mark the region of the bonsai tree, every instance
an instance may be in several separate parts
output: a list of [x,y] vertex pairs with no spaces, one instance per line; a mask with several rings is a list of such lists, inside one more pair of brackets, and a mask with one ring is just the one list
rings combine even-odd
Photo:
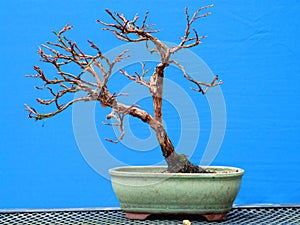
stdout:
[[[101,29],[112,32],[115,37],[125,42],[145,42],[145,46],[151,53],[159,55],[160,61],[153,70],[153,73],[148,80],[144,77],[147,71],[143,62],[141,72],[133,75],[124,70],[120,70],[120,74],[126,77],[130,80],[144,86],[149,90],[149,93],[152,97],[154,110],[153,114],[144,110],[135,104],[130,105],[122,104],[118,98],[121,94],[111,92],[110,87],[114,83],[109,83],[114,66],[123,59],[128,57],[126,51],[121,52],[116,58],[112,59],[107,58],[101,51],[97,45],[88,40],[90,47],[95,50],[95,54],[91,55],[86,54],[77,44],[65,36],[65,33],[73,27],[69,25],[64,26],[62,30],[54,33],[57,38],[57,42],[48,42],[40,47],[38,51],[42,62],[48,63],[52,64],[57,72],[54,76],[47,76],[40,67],[34,65],[34,70],[38,73],[34,75],[29,76],[42,81],[43,85],[36,89],[48,91],[51,97],[50,99],[45,99],[37,98],[37,102],[43,105],[53,105],[56,107],[51,112],[45,113],[41,113],[32,107],[25,104],[25,106],[29,113],[29,118],[33,118],[36,120],[43,120],[54,116],[62,112],[68,108],[73,104],[79,102],[97,101],[104,107],[110,107],[111,111],[106,117],[106,119],[117,121],[113,125],[119,126],[121,133],[117,140],[106,139],[113,143],[117,143],[121,141],[125,134],[123,122],[125,116],[132,116],[137,118],[146,123],[154,130],[161,149],[162,154],[168,165],[167,172],[176,172],[187,173],[206,172],[204,169],[191,163],[185,155],[176,152],[163,124],[163,93],[165,73],[166,68],[172,64],[179,68],[182,72],[184,78],[193,83],[196,87],[192,90],[205,94],[210,88],[221,84],[223,82],[218,80],[218,75],[209,83],[199,81],[192,78],[185,70],[183,66],[176,61],[172,59],[172,55],[181,50],[197,46],[205,36],[199,36],[197,31],[192,28],[193,23],[199,19],[208,16],[211,12],[201,13],[205,10],[212,7],[214,5],[208,5],[200,8],[191,15],[189,15],[188,8],[185,8],[186,26],[183,34],[177,46],[170,47],[153,35],[160,31],[153,29],[153,25],[147,23],[148,11],[141,21],[137,14],[131,19],[126,18],[125,15],[105,9],[112,22],[108,23],[101,20],[96,21],[105,27]],[[80,91],[85,92],[83,96],[64,102],[66,96]],[[77,74],[65,71],[69,68],[73,68],[68,65],[76,65],[81,70]],[[93,78],[93,81],[87,80],[83,75],[88,72]],[[100,74],[95,71],[101,71]]]

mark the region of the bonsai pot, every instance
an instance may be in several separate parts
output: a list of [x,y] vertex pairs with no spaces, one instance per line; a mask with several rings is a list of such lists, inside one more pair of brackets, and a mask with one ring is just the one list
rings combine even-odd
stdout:
[[167,168],[155,166],[135,167],[128,166],[111,169],[109,172],[111,176],[112,185],[120,204],[121,209],[125,212],[127,218],[132,219],[145,219],[152,214],[195,214],[203,216],[209,221],[224,220],[227,214],[230,210],[240,188],[241,180],[244,170],[238,168],[214,166],[203,167],[211,173],[169,173],[165,172]]

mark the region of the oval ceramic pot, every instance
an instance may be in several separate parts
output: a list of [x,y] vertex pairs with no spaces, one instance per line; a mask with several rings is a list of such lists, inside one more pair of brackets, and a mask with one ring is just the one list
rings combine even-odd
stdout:
[[167,167],[157,167],[153,166],[139,167],[128,167],[115,168],[110,170],[112,185],[120,204],[121,209],[126,213],[127,218],[134,219],[144,219],[151,214],[159,214],[163,213],[174,214],[196,214],[204,216],[208,220],[222,220],[226,218],[226,214],[230,211],[233,203],[240,189],[241,179],[244,172],[242,169],[231,167],[203,167],[213,173],[165,173]]

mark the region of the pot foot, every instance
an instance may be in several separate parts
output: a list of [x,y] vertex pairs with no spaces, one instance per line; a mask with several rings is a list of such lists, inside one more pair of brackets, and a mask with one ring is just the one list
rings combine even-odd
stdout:
[[227,213],[221,213],[217,214],[204,214],[200,216],[202,216],[208,221],[222,221],[226,219]]
[[146,213],[138,213],[130,212],[126,212],[125,214],[126,218],[134,220],[144,220],[149,216],[152,214]]
[[[125,215],[127,219],[136,220],[143,220],[147,219],[150,215],[163,215],[164,213],[153,214],[149,213],[141,213],[129,212],[125,212]],[[226,219],[227,215],[227,213],[215,213],[213,214],[198,214],[200,216],[204,217],[206,220],[210,222],[215,221],[222,221]],[[172,213],[167,213],[164,215],[172,215]],[[177,214],[177,213],[173,215],[187,215],[185,214]],[[193,215],[197,215],[197,214],[190,214]]]

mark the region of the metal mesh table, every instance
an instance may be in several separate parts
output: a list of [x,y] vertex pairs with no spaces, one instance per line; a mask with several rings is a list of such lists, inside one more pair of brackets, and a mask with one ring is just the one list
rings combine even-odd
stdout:
[[161,225],[165,224],[170,225],[176,225],[183,224],[182,220],[190,220],[192,225],[201,224],[264,224],[268,225],[271,224],[294,224],[292,225],[300,224],[300,205],[262,205],[258,206],[248,205],[243,206],[234,206],[232,210],[228,213],[227,220],[220,222],[208,222],[199,216],[186,216],[174,215],[166,216],[152,215],[146,220],[141,221],[133,220],[129,220],[125,218],[125,214],[119,209],[68,209],[29,210],[0,210],[0,224],[5,224],[10,225],[19,224],[24,225],[28,224],[33,225],[42,225],[46,224],[57,225],[63,225],[67,224],[74,225],[102,225],[106,224],[110,225],[114,224],[118,225],[139,224],[147,225],[154,224]]

